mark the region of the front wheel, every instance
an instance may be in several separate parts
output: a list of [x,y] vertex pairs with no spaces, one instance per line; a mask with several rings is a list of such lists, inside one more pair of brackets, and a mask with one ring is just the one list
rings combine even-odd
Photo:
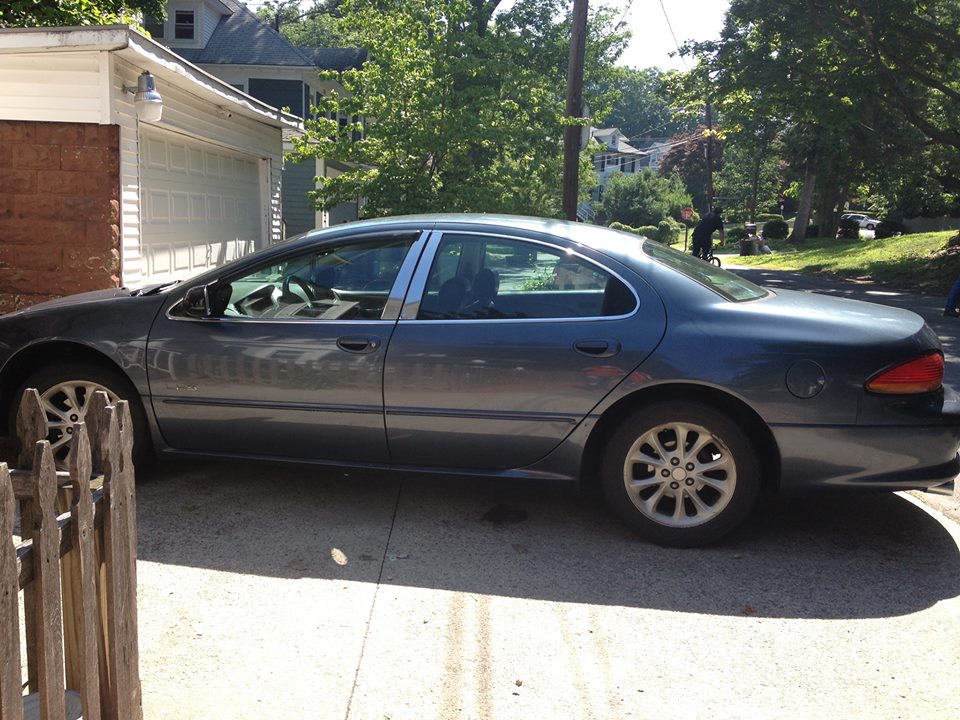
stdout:
[[129,401],[134,434],[134,460],[142,459],[148,450],[147,427],[141,403],[135,390],[128,380],[117,372],[102,366],[86,363],[68,363],[44,367],[36,371],[25,381],[16,394],[17,401],[11,410],[10,423],[11,430],[15,429],[17,413],[24,389],[35,388],[40,395],[41,404],[47,418],[48,436],[57,466],[65,467],[72,440],[73,424],[84,420],[93,393],[102,390],[106,392],[111,403],[124,399]]
[[692,402],[664,402],[648,406],[628,418],[613,435],[607,446],[602,469],[602,485],[607,504],[626,524],[644,538],[663,546],[686,547],[704,545],[717,541],[737,527],[748,515],[758,497],[760,488],[760,467],[754,448],[740,426],[725,414],[703,404]]
[[709,259],[709,261],[717,267],[721,267],[721,262],[719,258],[713,255],[711,255]]

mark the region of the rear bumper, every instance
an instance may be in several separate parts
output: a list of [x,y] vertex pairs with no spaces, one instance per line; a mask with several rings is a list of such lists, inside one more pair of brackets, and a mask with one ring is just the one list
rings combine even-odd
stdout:
[[946,409],[941,424],[916,426],[776,426],[771,428],[780,450],[781,464],[780,486],[782,490],[827,487],[873,490],[900,490],[928,488],[951,481],[960,473],[960,414],[946,413]]

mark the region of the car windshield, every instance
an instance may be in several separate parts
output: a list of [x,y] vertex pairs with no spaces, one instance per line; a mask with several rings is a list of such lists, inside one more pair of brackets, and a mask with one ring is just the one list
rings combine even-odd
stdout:
[[769,291],[736,275],[697,258],[652,241],[643,242],[643,252],[653,259],[710,288],[730,301],[739,302],[757,299],[768,295]]

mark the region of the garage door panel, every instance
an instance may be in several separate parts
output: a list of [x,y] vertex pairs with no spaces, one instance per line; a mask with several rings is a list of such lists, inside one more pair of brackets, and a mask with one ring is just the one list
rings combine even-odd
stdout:
[[244,255],[256,248],[261,236],[264,200],[261,196],[260,163],[257,158],[194,139],[152,129],[145,130],[142,140],[141,191],[142,250],[150,282],[186,277]]

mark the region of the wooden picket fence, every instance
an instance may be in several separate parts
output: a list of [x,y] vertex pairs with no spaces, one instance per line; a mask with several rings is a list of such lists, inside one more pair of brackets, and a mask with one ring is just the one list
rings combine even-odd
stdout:
[[[67,471],[57,471],[49,442],[46,418],[38,392],[28,389],[17,419],[17,433],[21,450],[17,470],[0,465],[0,720],[22,720],[25,708],[38,708],[41,720],[62,720],[69,705],[81,705],[83,720],[142,720],[136,609],[136,532],[132,424],[126,400],[110,406],[106,393],[100,392],[91,397],[84,423],[74,423]],[[19,609],[21,598],[24,606],[25,642],[28,696],[24,696]],[[15,515],[19,506],[22,543],[14,542]]]

